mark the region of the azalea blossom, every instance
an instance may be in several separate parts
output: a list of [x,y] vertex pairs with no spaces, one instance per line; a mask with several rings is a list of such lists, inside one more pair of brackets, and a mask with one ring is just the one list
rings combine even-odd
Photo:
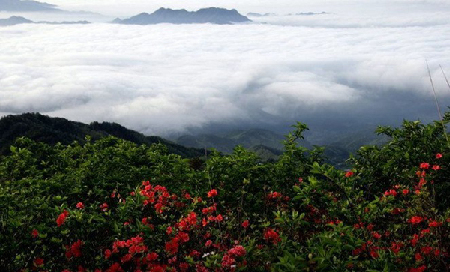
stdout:
[[79,209],[84,209],[85,207],[83,203],[82,202],[78,202],[76,205],[76,208]]
[[56,220],[56,222],[59,228],[62,224],[64,224],[65,221],[69,214],[69,212],[65,210],[64,209],[63,213],[60,214]]
[[218,193],[216,189],[213,189],[209,191],[207,195],[208,195],[209,199],[210,198],[217,196]]
[[39,236],[39,232],[35,229],[33,229],[31,233],[31,234],[33,238],[37,238]]

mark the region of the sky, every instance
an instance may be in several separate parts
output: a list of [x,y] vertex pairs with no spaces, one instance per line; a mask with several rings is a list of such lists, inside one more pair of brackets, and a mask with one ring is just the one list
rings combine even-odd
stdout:
[[[427,72],[426,60],[429,64],[439,100],[443,109],[450,103],[450,92],[439,66],[450,76],[450,9],[442,8],[448,5],[445,1],[317,1],[310,5],[307,1],[170,1],[151,1],[83,0],[52,0],[47,2],[59,5],[62,9],[101,12],[109,17],[133,15],[143,11],[151,12],[161,6],[194,10],[206,6],[236,7],[243,14],[250,12],[274,12],[277,16],[252,18],[254,22],[241,25],[171,25],[137,26],[115,25],[100,21],[90,25],[34,25],[30,24],[0,28],[0,115],[32,111],[84,122],[101,121],[113,121],[149,135],[164,135],[201,132],[215,129],[257,127],[278,130],[288,129],[295,121],[302,121],[321,133],[398,122],[405,118],[429,121],[438,118]],[[323,11],[327,13],[310,16],[284,16],[288,13]],[[27,18],[52,18],[47,14],[25,14]],[[61,15],[53,15],[55,20],[61,20]],[[12,14],[0,14],[4,18]]]
[[110,0],[106,1],[102,0],[49,0],[48,3],[55,4],[65,9],[78,10],[88,10],[110,15],[128,15],[145,11],[152,11],[162,6],[167,7],[181,9],[195,9],[214,6],[228,8],[235,8],[243,12],[271,12],[282,13],[299,12],[308,9],[312,11],[317,11],[326,9],[331,11],[344,10],[350,8],[377,6],[390,8],[397,6],[409,8],[414,5],[435,5],[448,6],[448,0],[313,0],[279,0],[275,1],[271,0],[190,0],[186,1],[174,0],[126,0]]

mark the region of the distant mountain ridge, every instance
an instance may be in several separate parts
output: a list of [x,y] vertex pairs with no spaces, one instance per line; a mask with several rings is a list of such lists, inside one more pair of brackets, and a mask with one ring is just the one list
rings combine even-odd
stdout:
[[17,0],[0,0],[0,11],[15,12],[36,12],[40,11],[51,12],[59,12],[63,10],[58,9],[56,5],[46,3],[42,2],[29,0],[25,1]]
[[86,21],[66,22],[48,22],[44,21],[36,22],[32,21],[20,16],[11,16],[10,18],[6,19],[0,19],[0,26],[10,26],[22,24],[44,24],[59,25],[78,24],[90,24],[90,22]]
[[[234,130],[221,135],[203,134],[194,136],[190,135],[184,135],[179,137],[175,142],[181,145],[189,147],[204,148],[208,149],[213,148],[225,153],[232,153],[233,150],[238,144],[256,153],[264,160],[276,160],[281,153],[282,155],[284,136],[275,132],[263,129],[249,129],[247,130]],[[299,144],[308,148],[312,148],[312,145],[306,140],[300,140]]]
[[229,10],[221,8],[212,7],[210,8],[205,8],[190,12],[184,9],[180,10],[174,10],[165,8],[161,8],[150,14],[146,13],[142,13],[127,19],[115,19],[113,23],[133,25],[148,25],[164,23],[181,24],[199,24],[203,23],[222,24],[228,24],[248,22],[252,21],[247,18],[248,17],[241,15],[236,9]]
[[0,19],[0,26],[9,26],[28,23],[32,23],[34,22],[23,17],[17,16],[11,16],[10,18],[6,19]]
[[170,153],[177,154],[186,157],[199,157],[204,156],[204,149],[188,148],[174,143],[157,136],[146,136],[140,133],[126,128],[118,124],[105,122],[94,122],[88,125],[80,122],[70,121],[63,118],[54,118],[36,113],[25,113],[20,115],[11,115],[5,116],[0,119],[0,154],[6,154],[9,150],[10,145],[13,144],[15,139],[23,136],[31,139],[53,145],[59,142],[63,144],[70,144],[75,141],[82,143],[85,142],[85,137],[89,136],[94,140],[109,136],[113,136],[119,138],[141,145],[142,144],[150,145],[156,143],[160,143],[165,145]]

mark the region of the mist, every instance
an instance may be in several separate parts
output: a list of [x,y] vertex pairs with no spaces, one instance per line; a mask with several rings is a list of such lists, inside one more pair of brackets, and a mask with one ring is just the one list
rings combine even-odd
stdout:
[[328,13],[310,16],[287,16],[283,9],[275,16],[250,18],[255,22],[241,25],[170,25],[136,26],[96,23],[89,25],[38,25],[28,24],[0,28],[0,115],[34,112],[85,122],[100,121],[113,121],[149,135],[164,135],[211,131],[222,129],[257,127],[283,131],[296,121],[306,122],[312,129],[323,132],[354,129],[381,124],[398,124],[403,118],[430,121],[438,118],[426,65],[428,60],[441,108],[450,104],[450,91],[439,67],[450,77],[450,13],[442,10],[443,2],[420,3],[408,8],[407,4],[396,2],[388,12],[360,5],[350,12],[343,11],[338,5],[306,10],[297,9],[293,12],[311,11]]

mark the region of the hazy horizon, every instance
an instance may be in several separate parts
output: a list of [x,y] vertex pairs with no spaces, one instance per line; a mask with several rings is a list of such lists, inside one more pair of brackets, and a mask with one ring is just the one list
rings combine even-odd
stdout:
[[[73,21],[91,16],[93,24],[64,26],[27,24],[0,28],[0,115],[33,111],[83,122],[100,121],[112,121],[148,134],[163,135],[209,131],[226,128],[259,127],[280,131],[296,121],[301,121],[321,131],[347,129],[400,122],[403,118],[429,121],[438,118],[426,66],[428,60],[442,109],[450,104],[450,93],[439,66],[450,76],[450,7],[446,1],[317,1],[313,3],[285,1],[276,4],[268,1],[192,1],[183,3],[176,1],[116,1],[52,0],[45,2],[57,5],[63,10],[99,12],[105,16],[74,14],[22,13],[0,13],[0,19],[19,14],[33,20],[60,21],[64,19]],[[249,12],[276,13],[280,16],[252,17],[253,22],[248,24],[220,26],[211,24],[134,26],[107,24],[113,18],[131,16],[141,12],[152,12],[162,6],[170,8],[184,8],[190,10],[212,6],[235,8],[244,15]],[[322,12],[328,13],[309,16],[284,16],[288,13]]]

